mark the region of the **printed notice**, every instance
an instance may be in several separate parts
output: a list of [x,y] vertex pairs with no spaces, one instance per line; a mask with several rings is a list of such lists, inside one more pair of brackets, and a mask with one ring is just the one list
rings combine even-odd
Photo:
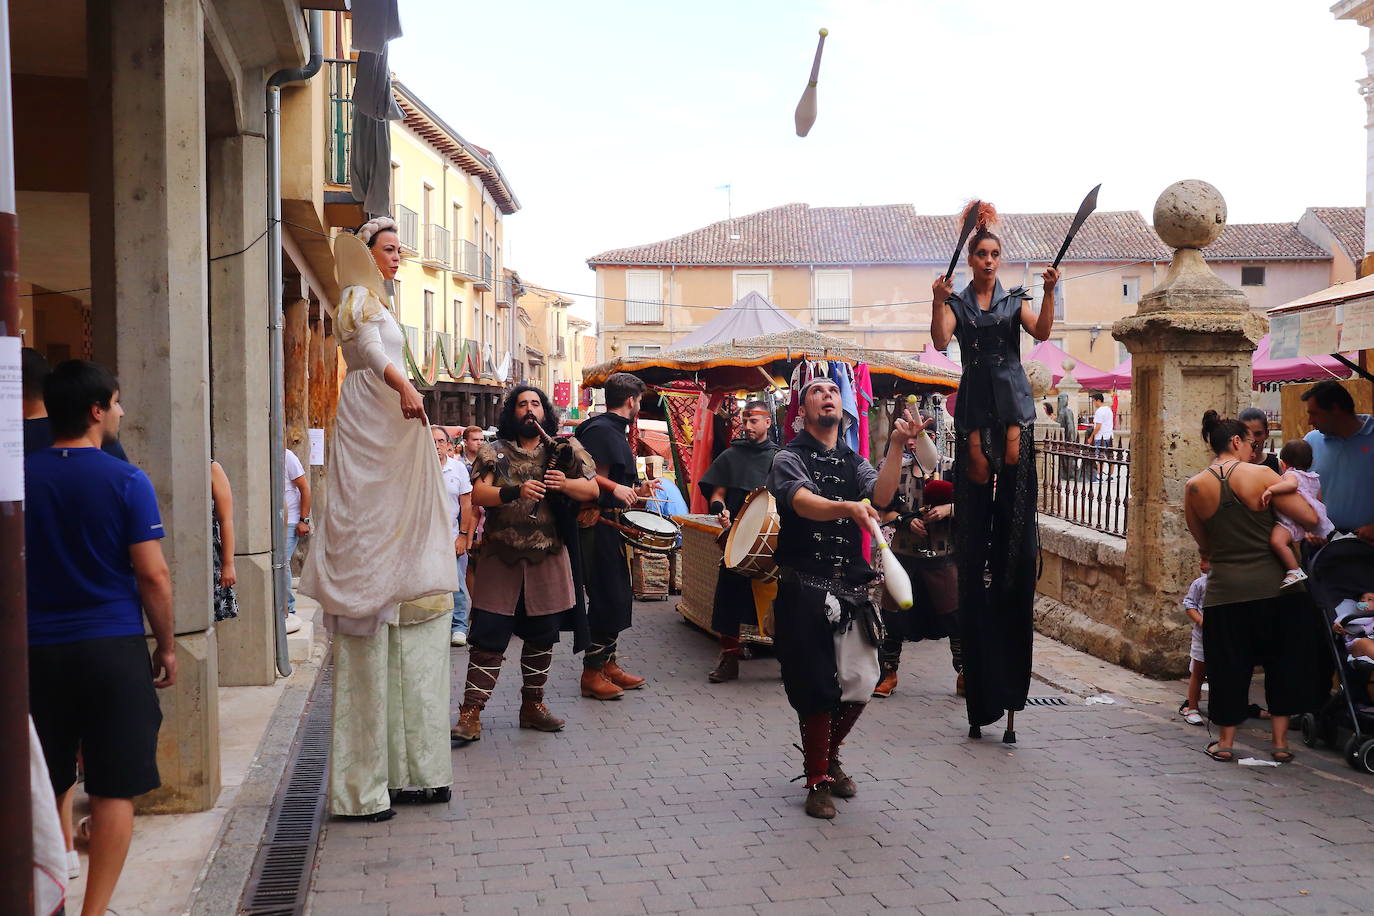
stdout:
[[1270,345],[1269,358],[1274,360],[1285,359],[1296,359],[1299,355],[1300,318],[1297,314],[1275,315],[1270,321]]
[[1336,310],[1333,306],[1301,313],[1301,319],[1298,356],[1316,356],[1339,352],[1339,326],[1336,320]]
[[0,337],[0,502],[22,501],[24,497],[22,377],[20,337]]
[[1374,348],[1374,298],[1365,300],[1349,302],[1344,305],[1344,319],[1341,331],[1341,351],[1360,350]]
[[309,445],[309,465],[314,466],[323,466],[325,462],[325,445],[324,430],[319,428],[310,428],[307,430]]

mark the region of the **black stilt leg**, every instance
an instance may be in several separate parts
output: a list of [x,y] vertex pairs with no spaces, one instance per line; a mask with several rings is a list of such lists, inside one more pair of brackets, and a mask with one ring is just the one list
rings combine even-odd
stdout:
[[1008,711],[1007,724],[1002,740],[1006,744],[1016,744],[1016,734],[1014,725],[1015,711]]

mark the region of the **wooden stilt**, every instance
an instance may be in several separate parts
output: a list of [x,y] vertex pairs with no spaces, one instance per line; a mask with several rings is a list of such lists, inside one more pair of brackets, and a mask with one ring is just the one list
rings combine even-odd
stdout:
[[1016,744],[1016,736],[1014,724],[1015,711],[1008,711],[1007,726],[1002,739],[1003,743],[1012,744]]

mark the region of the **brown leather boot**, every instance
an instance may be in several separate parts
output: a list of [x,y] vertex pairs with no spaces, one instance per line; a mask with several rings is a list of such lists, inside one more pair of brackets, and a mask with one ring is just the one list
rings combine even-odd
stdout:
[[956,695],[962,697],[966,695],[965,676],[962,672],[957,674],[955,689]]
[[522,703],[519,714],[519,727],[533,729],[546,732],[556,732],[562,730],[565,724],[563,720],[552,715],[543,702],[526,699]]
[[885,698],[890,697],[897,685],[898,678],[896,669],[884,669],[883,677],[874,689],[872,694],[874,697]]
[[832,800],[832,786],[828,783],[822,782],[809,789],[805,805],[805,813],[810,816],[823,819],[833,819],[837,813]]
[[857,787],[852,778],[845,773],[838,759],[832,759],[829,769],[829,775],[832,781],[830,785],[831,793],[834,797],[843,798],[853,798],[857,793]]
[[623,690],[640,689],[646,684],[646,678],[630,674],[619,667],[615,659],[611,658],[607,661],[602,669],[603,676],[617,687]]
[[608,680],[601,669],[584,668],[580,682],[581,696],[601,700],[616,700],[622,697],[624,692],[620,687]]
[[458,720],[451,730],[451,741],[465,744],[480,740],[482,727],[480,719],[481,707],[474,704],[464,703],[459,710]]
[[708,673],[708,682],[713,683],[721,683],[738,679],[739,675],[739,653],[726,650],[722,652],[715,668]]

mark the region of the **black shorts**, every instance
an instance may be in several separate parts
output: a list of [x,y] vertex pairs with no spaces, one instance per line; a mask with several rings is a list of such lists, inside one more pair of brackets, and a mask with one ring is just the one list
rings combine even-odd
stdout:
[[152,679],[149,653],[144,636],[121,636],[29,648],[30,709],[43,751],[54,791],[59,795],[75,784],[77,752],[83,755],[87,793],[95,797],[130,798],[158,788],[157,741],[162,716]]
[[534,616],[530,616],[525,611],[522,593],[514,614],[504,614],[478,609],[473,610],[469,626],[468,643],[479,650],[498,653],[504,653],[512,637],[517,635],[527,646],[543,648],[558,643],[560,631],[567,611]]

